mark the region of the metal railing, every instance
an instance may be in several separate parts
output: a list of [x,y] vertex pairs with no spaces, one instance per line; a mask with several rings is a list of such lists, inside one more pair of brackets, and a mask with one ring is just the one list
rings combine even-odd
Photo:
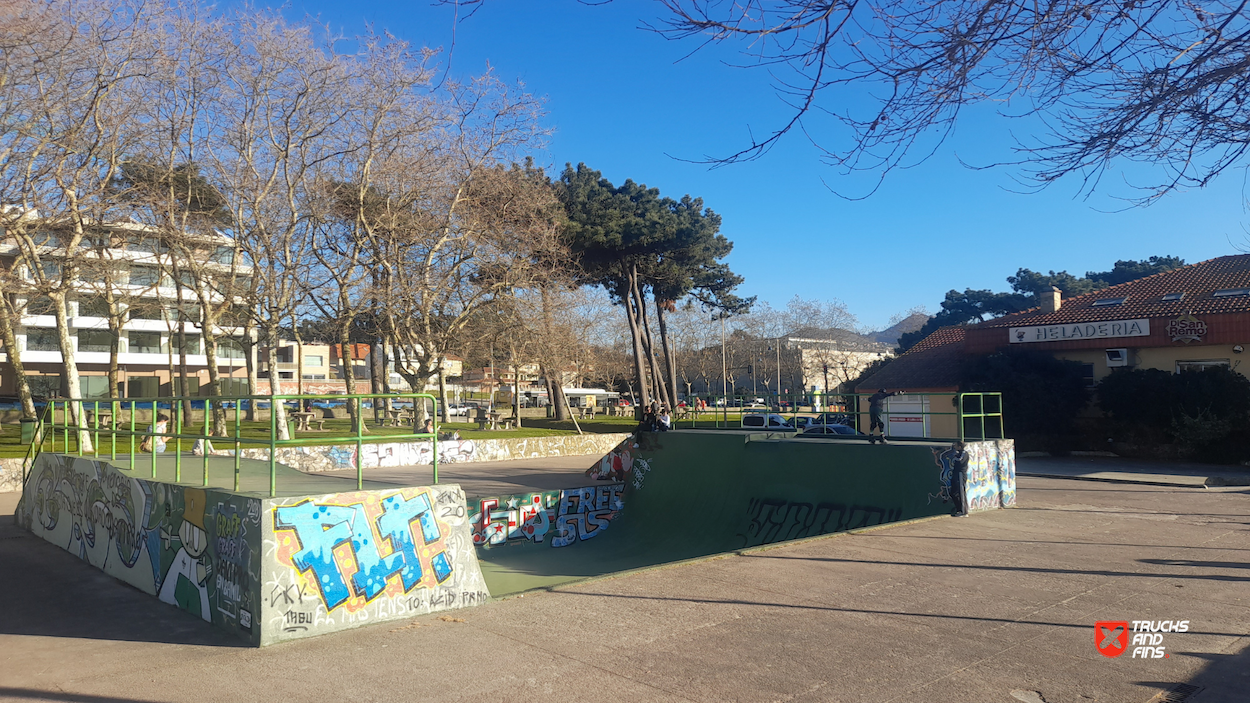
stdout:
[[[684,405],[673,414],[673,428],[710,429],[750,429],[799,431],[802,417],[823,420],[823,424],[844,424],[865,435],[869,429],[871,412],[866,401],[872,394],[860,393],[820,394],[795,394],[692,395],[684,399]],[[920,421],[923,425],[922,438],[957,440],[979,440],[1004,438],[1001,392],[935,392],[931,393],[902,393],[887,400],[880,415],[887,422]],[[946,437],[931,434],[932,420],[942,417],[952,418],[949,428],[955,435]],[[778,415],[787,421],[788,428],[769,427],[769,415]],[[764,414],[764,424],[760,426],[744,424],[743,417]],[[899,409],[897,404],[918,401],[919,407]],[[951,410],[935,410],[947,406]]]
[[[433,482],[438,483],[438,400],[434,395],[419,393],[381,394],[196,396],[171,396],[144,398],[49,399],[40,418],[23,463],[23,488],[39,452],[47,451],[80,456],[108,456],[116,463],[119,453],[127,457],[131,473],[136,470],[136,456],[149,454],[152,479],[157,477],[157,442],[165,446],[173,444],[175,482],[182,483],[183,444],[203,441],[202,484],[209,487],[210,444],[233,444],[234,472],[233,490],[239,491],[243,448],[268,448],[269,497],[277,496],[277,450],[281,447],[355,444],[356,489],[363,488],[362,446],[367,443],[431,440]],[[316,436],[295,437],[296,421],[288,418],[288,439],[279,439],[278,412],[274,412],[273,403],[296,404],[290,412],[297,412],[307,403],[326,402],[356,405],[357,422],[351,435],[337,435],[318,432]],[[365,405],[384,407],[385,412],[396,417],[395,404],[411,404],[414,423],[417,416],[417,403],[427,404],[433,431],[371,435],[365,435]],[[244,402],[258,406],[269,402],[268,437],[243,437],[243,429],[258,429],[253,421],[244,421]],[[218,413],[226,413],[227,434],[210,435]],[[194,425],[195,405],[202,405],[203,433],[187,431]],[[158,418],[164,410],[170,412],[166,431],[158,431]],[[151,422],[146,428],[137,420],[139,413],[151,410]],[[84,452],[81,437],[89,437],[93,452]],[[143,440],[152,439],[152,451],[142,451]],[[108,438],[107,452],[101,451],[100,436]],[[122,411],[129,411],[128,423],[119,422]]]

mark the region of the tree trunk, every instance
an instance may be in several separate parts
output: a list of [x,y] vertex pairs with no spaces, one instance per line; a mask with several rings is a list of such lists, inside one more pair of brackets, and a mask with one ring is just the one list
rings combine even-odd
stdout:
[[521,428],[521,422],[520,411],[521,407],[520,398],[520,365],[516,351],[511,349],[513,370],[512,407],[516,428]]
[[[341,355],[345,385],[349,396],[355,394],[355,378],[354,353],[353,346],[350,342],[350,331],[351,323],[350,319],[340,327],[340,337]],[[353,432],[365,432],[360,412],[359,399],[349,398],[347,404]]]
[[[55,316],[58,339],[63,361],[66,390],[66,397],[77,399],[81,398],[81,384],[76,362],[74,345],[70,335],[65,293],[61,291],[48,295],[55,302]],[[77,434],[80,452],[89,453],[94,451],[90,433],[86,431],[87,425],[85,414],[80,402],[71,402],[67,404],[69,411],[68,423],[78,428]]]
[[649,406],[650,399],[645,382],[645,374],[642,356],[642,340],[634,307],[635,303],[634,295],[636,276],[636,266],[628,273],[628,289],[626,297],[623,303],[626,311],[630,329],[634,353],[633,357],[635,378],[638,388],[638,396],[634,398],[636,408]]
[[114,399],[111,405],[113,421],[120,425],[120,412],[121,406],[118,400],[122,397],[120,382],[119,366],[120,338],[122,323],[119,312],[115,309],[115,304],[110,304],[110,313],[108,323],[111,334],[107,377],[110,397]]
[[668,404],[668,393],[663,374],[660,372],[654,348],[647,312],[646,300],[642,290],[635,279],[635,294],[640,315],[639,325],[642,333],[642,338],[653,385],[655,398],[662,404]]
[[372,409],[375,421],[375,424],[379,424],[381,416],[381,406],[377,398],[381,393],[381,372],[379,372],[379,364],[381,360],[379,356],[379,346],[375,341],[370,348],[369,378],[370,382],[370,392],[375,396],[371,402]]
[[446,375],[444,366],[440,362],[438,373],[438,379],[439,393],[441,408],[441,423],[450,423],[450,412],[448,404],[448,398],[446,382]]
[[291,439],[287,422],[287,415],[285,405],[282,401],[277,400],[275,396],[281,395],[281,386],[280,375],[276,370],[279,333],[278,324],[270,323],[266,329],[268,339],[267,344],[270,355],[270,391],[271,413],[277,426],[278,439]]
[[24,366],[21,360],[13,328],[11,311],[8,297],[4,296],[0,301],[0,339],[3,343],[9,363],[13,368],[15,373],[17,391],[21,407],[22,417],[26,419],[35,419],[37,415]]
[[387,396],[383,404],[382,412],[389,413],[392,409],[392,389],[390,383],[390,374],[388,369],[390,362],[390,355],[388,351],[388,342],[383,338],[381,345],[381,357],[380,362],[382,369],[382,385],[383,393]]
[[252,396],[248,401],[248,407],[245,418],[249,421],[257,420],[256,401],[254,397],[258,395],[258,375],[255,355],[256,345],[253,335],[255,327],[249,320],[245,325],[243,335],[239,343],[244,356],[247,384],[247,395]]
[[189,372],[186,358],[187,354],[187,342],[184,317],[180,305],[179,312],[178,329],[179,351],[179,366],[180,386],[178,395],[185,397],[181,402],[182,412],[182,427],[194,424],[193,410],[189,387]]
[[572,419],[571,409],[569,407],[567,397],[563,391],[562,384],[556,382],[555,387],[556,394],[552,402],[556,403],[556,411],[558,416],[562,416],[563,419]]
[[677,388],[676,367],[673,357],[673,352],[668,338],[664,307],[660,300],[656,299],[656,313],[663,351],[664,366],[670,392],[668,405],[671,411],[677,408]]

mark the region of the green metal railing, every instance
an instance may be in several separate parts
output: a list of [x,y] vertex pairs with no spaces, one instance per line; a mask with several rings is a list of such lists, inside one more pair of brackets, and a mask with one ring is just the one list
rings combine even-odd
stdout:
[[[419,393],[389,394],[194,396],[169,396],[153,398],[51,399],[44,409],[23,465],[23,486],[38,455],[42,450],[87,457],[81,437],[90,437],[93,456],[101,456],[100,439],[102,435],[108,439],[110,460],[116,461],[119,453],[118,438],[129,442],[128,450],[121,451],[133,473],[138,455],[149,454],[152,479],[157,476],[157,441],[166,446],[173,444],[175,482],[182,483],[184,441],[202,441],[202,483],[209,487],[209,461],[214,453],[208,449],[212,443],[233,445],[234,471],[233,489],[239,491],[242,448],[268,448],[269,494],[273,498],[277,491],[277,450],[282,447],[321,445],[356,445],[355,464],[358,489],[363,488],[362,446],[367,443],[398,442],[429,439],[432,443],[432,464],[433,482],[438,483],[438,400],[434,395]],[[318,432],[316,436],[295,437],[290,430],[287,439],[279,439],[279,428],[274,403],[296,402],[295,413],[308,402],[325,401],[355,405],[357,421],[351,435]],[[432,421],[432,431],[375,435],[365,435],[365,402],[376,408],[380,404],[399,421],[393,404],[411,402],[414,423],[418,404],[429,404],[427,416]],[[244,438],[243,400],[251,404],[270,402],[268,438]],[[187,405],[202,403],[204,420],[202,433],[188,432],[188,426],[194,427],[195,408],[187,418]],[[227,435],[209,435],[219,412],[226,412]],[[167,429],[157,430],[157,420],[164,410],[169,412]],[[149,411],[151,415],[150,425],[136,424],[139,413]],[[118,423],[121,410],[128,410],[128,424]],[[151,438],[153,451],[142,451],[143,440]],[[288,420],[288,430],[296,424],[294,420]]]
[[[868,433],[870,412],[866,401],[872,394],[863,393],[809,394],[783,394],[701,395],[686,397],[685,406],[674,413],[674,428],[709,429],[769,429],[743,425],[744,415],[775,414],[785,417],[792,427],[797,427],[797,418],[831,414],[858,432]],[[932,418],[954,417],[955,437],[928,436],[929,439],[968,440],[1003,438],[1002,399],[999,392],[936,393],[906,393],[893,397],[929,399],[928,409],[890,410],[888,404],[880,414],[887,422],[890,417],[918,417],[930,428]],[[951,410],[934,410],[944,404]]]

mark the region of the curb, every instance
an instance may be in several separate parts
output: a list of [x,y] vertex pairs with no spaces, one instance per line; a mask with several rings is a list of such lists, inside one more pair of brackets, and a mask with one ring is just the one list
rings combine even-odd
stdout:
[[[1045,473],[1023,472],[1017,470],[1017,476],[1023,476],[1043,478],[1099,482],[1159,486],[1182,488],[1207,489],[1207,484],[1182,483],[1120,478],[1111,478]],[[1208,477],[1207,482],[1212,480]]]

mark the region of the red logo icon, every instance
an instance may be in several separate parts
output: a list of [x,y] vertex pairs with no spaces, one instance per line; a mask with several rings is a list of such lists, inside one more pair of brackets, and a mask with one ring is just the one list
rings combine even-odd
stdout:
[[1095,643],[1100,654],[1109,657],[1118,657],[1127,649],[1129,637],[1129,623],[1125,621],[1101,621],[1095,623]]

